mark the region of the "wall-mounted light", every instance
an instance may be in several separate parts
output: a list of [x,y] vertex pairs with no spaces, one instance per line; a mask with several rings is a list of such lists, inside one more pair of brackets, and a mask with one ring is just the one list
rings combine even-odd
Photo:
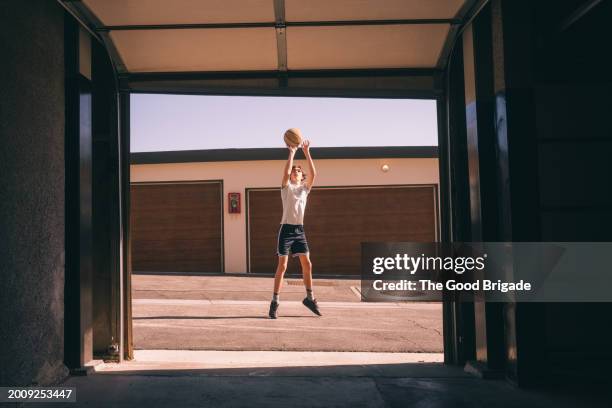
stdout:
[[388,172],[390,169],[389,165],[388,164],[384,164],[381,166],[381,170],[384,172]]
[[228,193],[228,212],[231,213],[240,213],[241,208],[240,201],[240,193]]

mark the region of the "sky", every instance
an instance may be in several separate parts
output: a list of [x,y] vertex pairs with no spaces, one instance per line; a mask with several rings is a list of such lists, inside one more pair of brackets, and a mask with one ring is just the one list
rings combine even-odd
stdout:
[[304,137],[310,140],[313,147],[384,146],[437,146],[436,102],[432,100],[293,97],[265,97],[131,94],[131,152],[241,148],[261,148],[284,147],[283,136],[286,129],[295,127],[300,129]]

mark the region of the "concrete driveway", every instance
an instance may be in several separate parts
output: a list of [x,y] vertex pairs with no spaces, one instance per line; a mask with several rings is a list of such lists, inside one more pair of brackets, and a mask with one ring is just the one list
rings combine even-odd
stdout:
[[133,313],[134,343],[136,349],[241,350],[299,351],[417,352],[441,353],[443,349],[442,340],[442,305],[438,303],[360,303],[358,280],[333,279],[315,279],[315,295],[318,299],[323,316],[318,318],[302,305],[301,300],[306,295],[300,279],[287,279],[282,290],[278,320],[270,320],[267,316],[273,278],[256,276],[148,275],[138,274],[133,276]]

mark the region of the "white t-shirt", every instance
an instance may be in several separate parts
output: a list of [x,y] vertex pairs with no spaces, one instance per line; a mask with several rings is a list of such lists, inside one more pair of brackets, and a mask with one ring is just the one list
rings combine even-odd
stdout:
[[287,186],[281,189],[281,195],[283,206],[283,215],[281,220],[281,224],[286,224],[303,225],[303,219],[308,195],[310,191],[306,184],[294,184],[289,182]]

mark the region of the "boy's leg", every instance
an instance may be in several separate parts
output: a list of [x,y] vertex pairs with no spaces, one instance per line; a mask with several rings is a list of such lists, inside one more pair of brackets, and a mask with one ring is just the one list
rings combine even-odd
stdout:
[[302,272],[304,285],[306,290],[312,292],[312,264],[309,257],[308,253],[304,254],[299,254],[299,258],[301,265]]
[[314,298],[312,288],[312,264],[309,257],[309,253],[307,252],[304,254],[300,254],[299,256],[302,269],[303,279],[306,290],[307,296],[302,303],[309,309],[314,313],[320,316],[322,315],[319,310],[317,302]]
[[[294,256],[298,256],[300,261],[302,272],[304,285],[308,293],[312,293],[312,265],[309,254],[310,252],[303,226],[296,227],[296,237],[291,246],[291,252]],[[309,299],[313,299],[310,295]]]
[[278,263],[275,275],[274,282],[274,294],[279,295],[281,288],[284,275],[287,268],[288,262],[288,255],[279,255],[278,258]]
[[277,318],[277,312],[279,304],[279,296],[284,274],[286,270],[288,261],[288,255],[281,256],[278,256],[278,263],[275,275],[274,282],[274,290],[269,310],[269,316],[272,320]]
[[292,244],[293,246],[294,239],[287,225],[282,224],[279,229],[277,241],[277,248],[278,262],[275,274],[273,298],[273,302],[278,302],[278,298],[282,284],[283,277],[288,264],[288,255]]

